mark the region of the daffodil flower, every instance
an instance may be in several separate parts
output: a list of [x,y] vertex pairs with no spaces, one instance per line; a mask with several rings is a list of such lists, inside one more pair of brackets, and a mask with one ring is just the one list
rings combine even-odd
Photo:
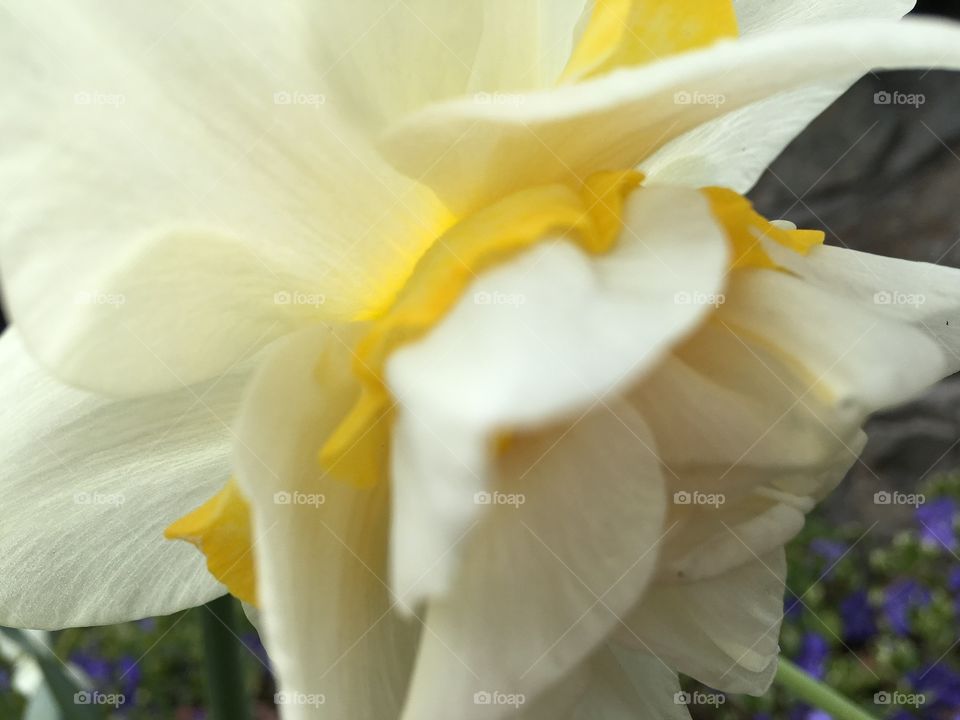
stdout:
[[0,265],[13,327],[1,337],[4,513],[0,541],[0,624],[47,628],[112,622],[181,610],[229,591],[259,608],[286,718],[683,718],[678,671],[724,691],[762,693],[775,672],[785,568],[783,546],[858,456],[868,413],[902,402],[960,366],[960,275],[952,270],[822,246],[822,234],[758,216],[742,195],[793,136],[866,70],[888,67],[960,68],[960,29],[929,21],[897,21],[912,3],[899,0],[689,0],[491,0],[453,4],[441,0],[121,3],[11,0],[0,33],[5,64],[18,70],[4,101]]

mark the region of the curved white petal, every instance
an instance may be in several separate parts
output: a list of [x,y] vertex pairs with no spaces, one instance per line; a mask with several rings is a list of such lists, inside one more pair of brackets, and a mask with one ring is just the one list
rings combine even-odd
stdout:
[[447,0],[405,0],[401,2],[357,2],[353,0],[331,0],[310,6],[311,31],[316,35],[315,60],[331,92],[331,101],[346,111],[351,121],[370,131],[378,131],[402,116],[435,102],[467,94],[478,106],[515,100],[504,92],[550,86],[560,74],[573,48],[575,27],[585,10],[586,0],[492,0],[459,4],[453,12]]
[[444,216],[431,196],[393,172],[349,125],[338,120],[336,103],[324,95],[323,76],[312,55],[317,39],[303,16],[306,3],[293,0],[264,5],[176,0],[145,9],[87,0],[64,7],[54,2],[15,0],[4,7],[0,46],[4,65],[16,68],[0,108],[0,126],[10,148],[0,160],[0,182],[6,201],[0,224],[0,261],[8,306],[32,353],[71,384],[118,394],[148,393],[206,379],[251,348],[264,344],[301,316],[349,316],[368,311],[392,295]]
[[[850,86],[851,80],[826,78],[826,82],[780,93],[706,123],[674,139],[641,164],[641,169],[655,182],[699,187],[712,185],[726,187],[745,193],[752,187],[765,169],[807,125]],[[915,0],[823,0],[770,2],[766,0],[736,0],[735,6],[742,35],[748,36],[760,33],[794,29],[844,19],[899,19],[913,7]]]
[[728,247],[701,194],[685,189],[643,188],[628,198],[624,231],[612,252],[592,258],[565,240],[548,241],[475,279],[456,306],[422,340],[398,349],[388,362],[386,378],[399,404],[393,450],[395,509],[393,532],[396,558],[391,568],[395,591],[412,604],[445,586],[458,554],[449,550],[481,510],[473,504],[474,493],[489,490],[487,457],[499,433],[577,416],[643,376],[713,308],[698,299],[719,296],[727,264]]
[[721,307],[714,319],[703,326],[627,395],[630,401],[644,414],[657,440],[659,455],[667,468],[672,490],[691,500],[690,492],[722,493],[727,504],[766,483],[796,495],[819,498],[841,478],[862,448],[863,411],[854,412],[812,392],[809,371],[798,372],[795,363],[772,351],[762,339],[738,334],[736,328],[724,322],[725,310]]
[[655,654],[670,666],[720,691],[760,695],[766,691],[776,671],[786,572],[785,553],[780,548],[720,576],[696,582],[677,584],[654,584],[625,624],[629,627],[619,634],[623,642]]
[[829,246],[815,248],[805,259],[794,255],[784,258],[792,271],[830,292],[871,306],[877,313],[914,326],[932,336],[945,353],[950,372],[960,371],[960,270],[930,263],[913,262]]
[[[629,167],[640,163],[671,139],[726,114],[779,93],[823,82],[850,82],[871,69],[902,67],[960,67],[960,29],[938,21],[846,21],[753,35],[634,69],[624,70],[557,90],[527,94],[522,101],[480,107],[467,100],[436,105],[393,126],[382,142],[385,153],[402,172],[425,181],[458,211],[475,207],[523,186],[557,180],[580,180],[600,169]],[[464,174],[463,167],[471,167],[475,172]]]
[[870,19],[901,18],[915,6],[917,0],[780,0],[774,3],[767,0],[733,0],[741,34],[748,35],[815,24],[843,19]]
[[475,693],[521,694],[530,703],[580,665],[618,624],[618,617],[640,598],[653,568],[662,538],[671,530],[661,525],[665,503],[659,466],[642,419],[625,404],[613,400],[571,424],[513,437],[498,464],[499,474],[482,518],[461,538],[462,557],[446,593],[429,601],[425,613],[425,627],[403,718],[408,719],[454,715],[462,719],[508,717],[512,708],[505,704],[486,705],[473,702]]
[[209,497],[229,477],[230,423],[248,373],[241,368],[214,381],[175,392],[131,401],[110,401],[63,386],[37,367],[25,352],[17,332],[11,328],[0,339],[0,364],[4,369],[0,395],[0,425],[5,429],[0,462],[4,500],[0,522],[0,625],[47,628],[114,623],[169,612],[204,603],[225,591],[208,573],[201,556],[188,546],[163,539],[164,527]]
[[647,720],[689,720],[690,716],[682,694],[676,673],[659,658],[646,652],[634,651],[611,642],[589,661],[590,679],[586,692],[572,716],[573,720],[633,720],[640,718]]
[[865,414],[907,401],[950,372],[941,347],[924,332],[908,324],[883,314],[872,307],[785,273],[761,270],[743,272],[731,286],[718,319],[725,327],[766,344],[802,377],[813,396],[852,413]]
[[359,389],[351,374],[349,346],[356,339],[339,335],[340,331],[314,328],[280,341],[253,380],[237,425],[236,462],[237,479],[251,501],[261,623],[265,643],[277,672],[284,720],[321,717],[355,720],[382,720],[398,717],[413,659],[419,625],[400,621],[387,590],[388,483],[362,490],[323,474],[316,455],[323,442],[350,407]]

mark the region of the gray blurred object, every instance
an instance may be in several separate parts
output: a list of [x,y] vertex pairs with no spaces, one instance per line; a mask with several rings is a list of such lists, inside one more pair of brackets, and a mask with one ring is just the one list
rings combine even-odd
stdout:
[[[750,195],[760,211],[769,218],[787,218],[801,227],[824,229],[828,243],[879,254],[960,267],[960,73],[910,71],[869,74],[825,112],[773,164]],[[912,507],[877,507],[872,500],[877,489],[909,492],[933,473],[960,468],[960,374],[941,382],[915,403],[874,417],[867,426],[869,444],[842,487],[827,502],[827,512],[838,519],[880,520],[877,530],[890,533],[911,519]],[[885,104],[896,92],[902,104]],[[914,104],[902,102],[912,96]]]

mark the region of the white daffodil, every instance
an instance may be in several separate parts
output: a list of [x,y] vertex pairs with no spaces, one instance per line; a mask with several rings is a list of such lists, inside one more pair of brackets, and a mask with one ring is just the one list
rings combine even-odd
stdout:
[[785,1],[491,0],[453,4],[441,0],[121,3],[6,2],[0,38],[5,64],[18,70],[4,101],[0,265],[13,326],[0,340],[4,496],[0,558],[0,624],[46,628],[111,622],[176,611],[230,591],[259,607],[287,718],[682,718],[677,671],[728,691],[761,693],[774,673],[784,580],[783,545],[858,455],[867,413],[901,402],[960,366],[960,276],[956,271],[821,246],[822,234],[766,221],[741,196],[792,137],[864,71],[884,67],[960,67],[960,29],[935,22],[896,22],[912,3],[882,0]]

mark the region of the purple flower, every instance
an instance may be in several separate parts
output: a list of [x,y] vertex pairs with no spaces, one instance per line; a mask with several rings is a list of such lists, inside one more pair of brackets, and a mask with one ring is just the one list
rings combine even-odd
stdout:
[[904,578],[893,583],[886,588],[883,606],[884,613],[894,632],[899,635],[907,635],[910,631],[910,615],[915,609],[924,607],[930,603],[930,592],[918,582],[910,578]]
[[950,592],[955,593],[960,592],[960,566],[954,566],[948,571],[947,580],[947,588]]
[[71,655],[70,660],[82,670],[90,680],[94,687],[100,688],[105,687],[109,684],[112,676],[111,667],[109,662],[99,657],[82,652]]
[[800,652],[796,660],[798,666],[817,679],[824,679],[826,662],[830,654],[830,646],[826,639],[819,634],[810,632],[803,636]]
[[848,545],[839,541],[822,538],[818,538],[811,541],[809,547],[812,552],[823,559],[828,567],[838,562],[848,550]]
[[133,704],[136,693],[142,678],[142,671],[137,662],[132,656],[124,656],[118,662],[115,669],[121,689],[121,691],[125,698],[124,705],[128,706]]
[[926,699],[926,705],[931,709],[954,708],[960,707],[960,674],[948,666],[943,661],[930,666],[922,671],[918,670],[909,674],[908,678],[914,690],[924,695]]
[[957,511],[956,502],[951,498],[939,498],[931,502],[921,505],[917,508],[916,515],[919,526],[921,541],[929,547],[942,547],[949,550],[956,550],[958,545],[956,534],[954,528],[954,521]]
[[874,611],[868,600],[867,590],[858,590],[841,600],[839,610],[843,625],[843,641],[852,645],[863,645],[877,633],[877,626]]

